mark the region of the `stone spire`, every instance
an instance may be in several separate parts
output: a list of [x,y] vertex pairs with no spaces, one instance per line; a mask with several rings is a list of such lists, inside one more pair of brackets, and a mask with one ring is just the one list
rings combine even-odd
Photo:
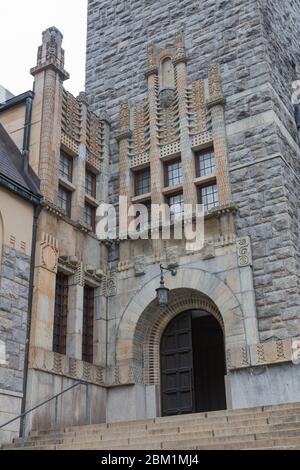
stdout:
[[59,74],[62,80],[65,80],[69,78],[69,74],[65,71],[64,66],[64,51],[62,47],[62,43],[63,37],[62,33],[55,27],[51,27],[43,32],[42,39],[42,45],[38,49],[37,61],[37,65],[31,70],[31,74],[34,76],[41,71],[47,68],[52,68],[56,70]]

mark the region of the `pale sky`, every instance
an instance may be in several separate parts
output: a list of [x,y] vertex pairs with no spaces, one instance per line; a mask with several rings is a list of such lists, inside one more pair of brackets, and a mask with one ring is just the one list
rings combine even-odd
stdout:
[[86,21],[87,9],[87,0],[0,0],[0,84],[16,95],[32,88],[33,78],[28,71],[36,64],[37,49],[42,41],[42,32],[50,26],[55,26],[64,34],[63,47],[65,51],[65,68],[70,74],[70,79],[65,82],[65,88],[75,95],[84,90],[85,74]]

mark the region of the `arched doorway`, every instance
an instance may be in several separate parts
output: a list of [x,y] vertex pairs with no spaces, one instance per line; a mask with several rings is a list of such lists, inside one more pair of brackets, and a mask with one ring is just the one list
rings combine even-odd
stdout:
[[162,416],[199,412],[212,411],[226,409],[225,379],[226,369],[223,331],[217,319],[211,314],[203,310],[188,310],[176,316],[167,326],[162,336],[160,348],[161,374],[161,394]]

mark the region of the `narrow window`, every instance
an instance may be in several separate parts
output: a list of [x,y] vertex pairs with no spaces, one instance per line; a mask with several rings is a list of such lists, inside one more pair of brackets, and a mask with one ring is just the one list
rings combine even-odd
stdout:
[[60,156],[60,167],[59,165],[60,173],[60,177],[69,181],[72,182],[73,172],[73,162],[72,158],[65,153],[61,151]]
[[218,189],[216,184],[210,186],[206,186],[199,188],[200,194],[200,204],[202,204],[205,212],[209,211],[211,209],[215,208],[218,204],[219,199],[218,196]]
[[151,190],[150,172],[150,168],[146,168],[135,173],[134,177],[135,181],[135,196],[138,196],[149,193]]
[[94,318],[94,289],[88,286],[84,286],[84,291],[83,319],[82,347],[82,360],[86,362],[93,363],[93,340]]
[[85,190],[87,194],[94,198],[96,198],[96,175],[90,171],[88,170],[86,170],[85,181]]
[[63,210],[69,218],[70,216],[71,218],[71,205],[72,193],[61,185],[59,185],[57,203],[59,208]]
[[87,203],[85,203],[84,214],[84,220],[86,224],[92,228],[93,232],[95,232],[96,210],[93,206]]
[[210,150],[207,150],[196,153],[196,169],[197,177],[204,176],[206,176],[214,174],[216,170],[216,166],[214,150],[212,149],[208,149]]
[[54,318],[53,341],[53,351],[57,353],[65,355],[66,353],[67,322],[68,310],[68,277],[62,273],[58,273],[56,279],[55,304]]
[[181,184],[183,179],[182,176],[182,167],[180,159],[175,161],[172,161],[165,164],[165,186],[170,187],[175,186]]
[[179,194],[171,196],[168,199],[168,204],[170,208],[170,218],[172,222],[180,217],[181,217],[184,212],[184,203],[183,194]]

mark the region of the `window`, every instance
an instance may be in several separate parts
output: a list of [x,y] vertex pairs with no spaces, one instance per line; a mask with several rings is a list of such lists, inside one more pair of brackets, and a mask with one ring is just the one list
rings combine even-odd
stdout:
[[68,217],[71,217],[71,201],[72,195],[71,197],[71,192],[62,186],[60,184],[58,191],[58,199],[57,201],[58,207],[64,211]]
[[196,154],[196,172],[198,177],[203,176],[214,174],[216,169],[215,157],[214,150],[212,149],[207,149],[209,150],[202,151]]
[[150,167],[142,170],[135,173],[135,196],[138,196],[149,193],[151,190],[151,188]]
[[89,195],[94,198],[96,198],[96,175],[90,171],[86,169],[85,182],[85,192]]
[[142,205],[147,209],[147,213],[145,213],[145,214],[138,211],[135,218],[140,217],[140,224],[139,222],[136,226],[136,231],[140,231],[143,232],[146,228],[149,229],[151,228],[151,201],[147,201],[142,203]]
[[94,289],[88,286],[84,286],[84,291],[83,317],[82,347],[82,360],[86,362],[93,363],[93,340],[94,318]]
[[57,353],[65,355],[66,353],[67,322],[68,310],[68,277],[62,273],[58,273],[56,279],[55,305],[54,318],[53,341],[53,351]]
[[73,162],[72,158],[63,152],[61,152],[60,155],[60,177],[69,181],[72,182],[73,166]]
[[84,220],[87,225],[93,228],[92,229],[94,232],[95,230],[95,226],[96,210],[93,206],[87,203],[85,204],[84,213]]
[[200,194],[200,202],[203,206],[204,211],[207,211],[217,206],[218,204],[218,189],[216,184],[210,186],[206,186],[199,188]]
[[168,204],[170,208],[170,216],[171,222],[180,217],[184,212],[184,203],[183,194],[176,194],[178,195],[170,196],[168,199]]
[[165,164],[165,186],[169,187],[170,186],[174,186],[178,185],[182,183],[182,167],[181,162],[180,160],[176,160]]

